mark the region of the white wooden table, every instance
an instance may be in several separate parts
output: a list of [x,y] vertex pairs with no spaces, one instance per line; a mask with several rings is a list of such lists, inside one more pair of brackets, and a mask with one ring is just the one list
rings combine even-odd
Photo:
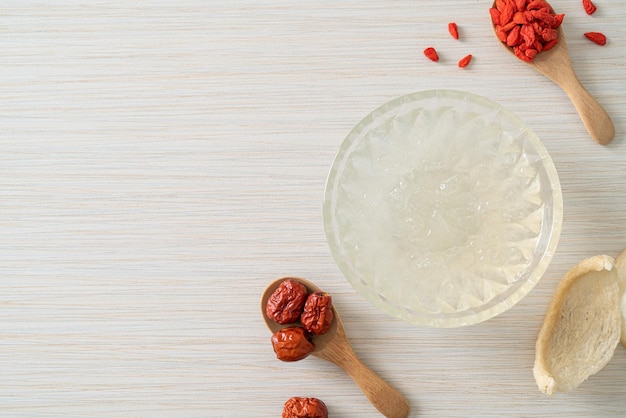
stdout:
[[[278,417],[284,401],[292,396],[314,396],[325,400],[333,417],[379,417],[352,381],[334,366],[313,358],[290,365],[276,361],[258,308],[261,291],[274,278],[293,274],[309,278],[333,295],[355,349],[365,363],[408,396],[414,416],[560,416],[575,417],[624,415],[626,411],[626,350],[620,346],[609,365],[574,392],[549,398],[538,391],[532,376],[535,337],[559,277],[582,258],[598,254],[617,255],[626,245],[626,3],[618,0],[596,0],[597,13],[587,17],[578,1],[553,0],[553,7],[566,15],[564,24],[575,69],[584,85],[606,107],[616,126],[616,140],[607,147],[598,146],[588,136],[570,102],[560,88],[505,53],[491,35],[487,0],[402,1],[203,0],[156,1],[2,0],[0,8],[0,415],[4,417]],[[343,279],[328,250],[323,229],[321,205],[326,175],[336,151],[351,127],[374,108],[399,95],[435,88],[459,89],[486,96],[515,112],[541,136],[561,174],[565,212],[560,246],[546,275],[529,296],[503,315],[479,325],[458,329],[429,329],[399,322],[374,309]],[[583,38],[584,31],[605,31],[609,43],[601,48]],[[442,58],[437,64],[426,60],[421,51],[435,45]],[[462,35],[457,42],[446,32],[449,21],[456,21]],[[457,60],[470,52],[475,58],[464,71],[456,67]]]

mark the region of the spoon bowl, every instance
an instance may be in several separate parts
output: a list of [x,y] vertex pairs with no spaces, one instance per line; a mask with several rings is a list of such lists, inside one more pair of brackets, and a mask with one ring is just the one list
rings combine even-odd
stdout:
[[[334,339],[338,332],[341,334],[345,334],[342,323],[337,310],[333,307],[334,318],[328,331],[321,335],[315,335],[312,337],[316,347],[315,352],[312,354],[320,358],[320,353],[326,349],[330,342]],[[288,325],[282,325],[267,317],[265,310],[269,298],[275,290],[279,287],[280,283],[289,278],[283,278],[273,281],[264,291],[261,301],[261,309],[266,325],[273,334]],[[301,278],[291,278],[303,284],[307,289],[309,294],[320,290],[319,288],[309,281]]]
[[[583,86],[576,75],[571,62],[564,32],[561,25],[557,30],[558,36],[558,43],[549,50],[538,53],[532,62],[525,62],[530,66],[560,86],[570,99],[574,106],[590,136],[599,144],[605,145],[611,142],[615,135],[614,125],[605,109],[597,101]],[[494,33],[498,42],[512,55],[518,60],[512,49],[497,38],[494,22],[490,19]],[[492,7],[496,7],[494,2]]]
[[[361,362],[354,352],[349,342],[342,322],[337,309],[333,306],[334,318],[328,332],[322,335],[314,335],[312,339],[316,347],[312,355],[335,364],[345,371],[361,389],[375,408],[385,416],[391,418],[407,418],[410,409],[408,402],[401,393],[391,386]],[[267,317],[265,308],[270,297],[282,282],[290,277],[284,277],[276,280],[266,287],[261,299],[261,312],[267,327],[273,333],[287,326],[279,324]],[[316,285],[309,281],[301,278],[292,277],[290,278],[303,284],[307,289],[309,293],[321,291]]]

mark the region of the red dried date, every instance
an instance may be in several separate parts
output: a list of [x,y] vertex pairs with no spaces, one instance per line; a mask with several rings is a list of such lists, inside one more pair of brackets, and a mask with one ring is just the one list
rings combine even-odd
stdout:
[[285,403],[282,414],[282,418],[328,418],[328,413],[327,408],[323,401],[316,398],[308,398],[292,397]]
[[319,292],[315,292],[309,295],[306,301],[303,312],[301,316],[301,323],[306,330],[315,335],[320,335],[326,333],[330,327],[334,316],[332,306],[332,298],[330,294],[321,291]]
[[315,350],[315,346],[306,330],[299,326],[290,327],[284,328],[274,333],[271,338],[274,351],[279,360],[288,362],[302,360]]
[[266,307],[266,315],[280,324],[286,324],[293,323],[299,320],[305,303],[307,299],[308,292],[305,286],[301,283],[292,279],[285,279],[272,294],[268,300]]

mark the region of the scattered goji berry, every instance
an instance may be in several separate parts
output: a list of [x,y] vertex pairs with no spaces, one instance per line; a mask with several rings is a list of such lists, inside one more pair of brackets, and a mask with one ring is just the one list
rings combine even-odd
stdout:
[[496,0],[495,4],[489,10],[497,38],[502,42],[513,49],[514,54],[520,59],[530,63],[538,53],[549,50],[558,43],[558,29],[563,22],[564,14],[556,14],[548,3],[544,0]]
[[592,15],[597,9],[592,0],[582,0],[582,4],[585,11],[588,15]]
[[424,55],[432,61],[437,62],[439,59],[438,55],[434,47],[429,47],[424,50]]
[[603,46],[606,44],[607,40],[606,36],[602,33],[598,32],[588,32],[583,35],[588,39],[597,44],[601,46]]
[[459,38],[458,27],[456,23],[455,22],[452,22],[448,23],[448,30],[451,35],[453,38],[458,40]]
[[472,59],[472,55],[470,54],[461,59],[458,63],[458,67],[461,68],[468,66],[468,65]]

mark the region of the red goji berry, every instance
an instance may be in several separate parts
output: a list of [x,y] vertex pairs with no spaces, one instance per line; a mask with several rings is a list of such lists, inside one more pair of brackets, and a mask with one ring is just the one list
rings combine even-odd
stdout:
[[555,26],[552,27],[555,29],[556,29],[561,26],[562,23],[565,15],[563,14],[555,14],[554,16],[555,22]]
[[509,32],[506,42],[507,45],[512,47],[518,45],[519,45],[521,27],[517,25]]
[[515,12],[515,8],[513,4],[511,3],[506,3],[503,9],[501,10],[500,21],[501,24],[504,25],[512,21]]
[[534,17],[531,10],[526,10],[523,12],[528,22],[532,22],[534,18]]
[[499,40],[502,42],[506,43],[507,36],[507,32],[500,26],[496,26],[495,29],[495,33]]
[[582,0],[582,4],[585,11],[588,15],[592,15],[597,9],[592,0]]
[[520,31],[520,35],[522,38],[525,44],[529,45],[533,45],[535,43],[536,39],[536,35],[534,30],[532,26],[527,24],[521,27]]
[[544,28],[541,35],[542,39],[547,42],[558,38],[558,34],[556,30],[554,29],[548,28]]
[[597,44],[601,46],[603,46],[606,44],[607,40],[606,36],[602,33],[598,32],[588,32],[583,35],[588,39]]
[[547,13],[542,15],[541,20],[545,27],[548,27],[554,29],[558,26],[558,22],[555,14],[549,13]]
[[549,4],[544,0],[496,0],[495,4],[489,10],[494,26],[495,33],[499,40],[511,48],[517,57],[527,62],[531,62],[538,53],[549,50],[557,44],[558,38],[557,28],[561,26],[565,14],[556,14]]
[[534,0],[530,2],[529,2],[527,6],[526,7],[527,10],[538,10],[544,8],[548,8],[550,7],[545,1],[541,0]]
[[438,55],[434,47],[429,47],[424,50],[424,55],[432,61],[437,62],[439,59]]
[[472,59],[472,55],[470,54],[461,59],[458,63],[458,67],[461,68],[467,67]]
[[524,52],[526,56],[532,60],[537,54],[539,52],[535,49],[531,49],[531,48],[524,51]]
[[516,23],[512,21],[507,24],[502,26],[502,29],[506,32],[508,33],[511,30],[517,25]]
[[502,11],[504,8],[506,4],[506,0],[495,0],[495,5],[498,10]]
[[497,9],[492,7],[489,10],[492,20],[493,24],[497,26],[501,25],[500,20],[500,11]]
[[448,30],[451,35],[453,38],[458,40],[459,38],[458,28],[456,23],[455,22],[452,22],[448,23]]
[[532,9],[531,14],[535,20],[546,23],[550,26],[550,19],[551,17],[550,12],[544,9],[540,9],[538,10],[533,10]]
[[512,49],[514,50],[514,54],[520,59],[526,62],[532,62],[532,58],[528,57],[523,50],[520,49],[520,47],[516,46]]
[[517,24],[523,25],[528,23],[528,21],[525,14],[522,12],[519,11],[515,13],[513,18],[513,22]]
[[547,43],[543,44],[543,51],[547,51],[551,49],[558,44],[558,39],[553,39],[555,40],[548,41]]

